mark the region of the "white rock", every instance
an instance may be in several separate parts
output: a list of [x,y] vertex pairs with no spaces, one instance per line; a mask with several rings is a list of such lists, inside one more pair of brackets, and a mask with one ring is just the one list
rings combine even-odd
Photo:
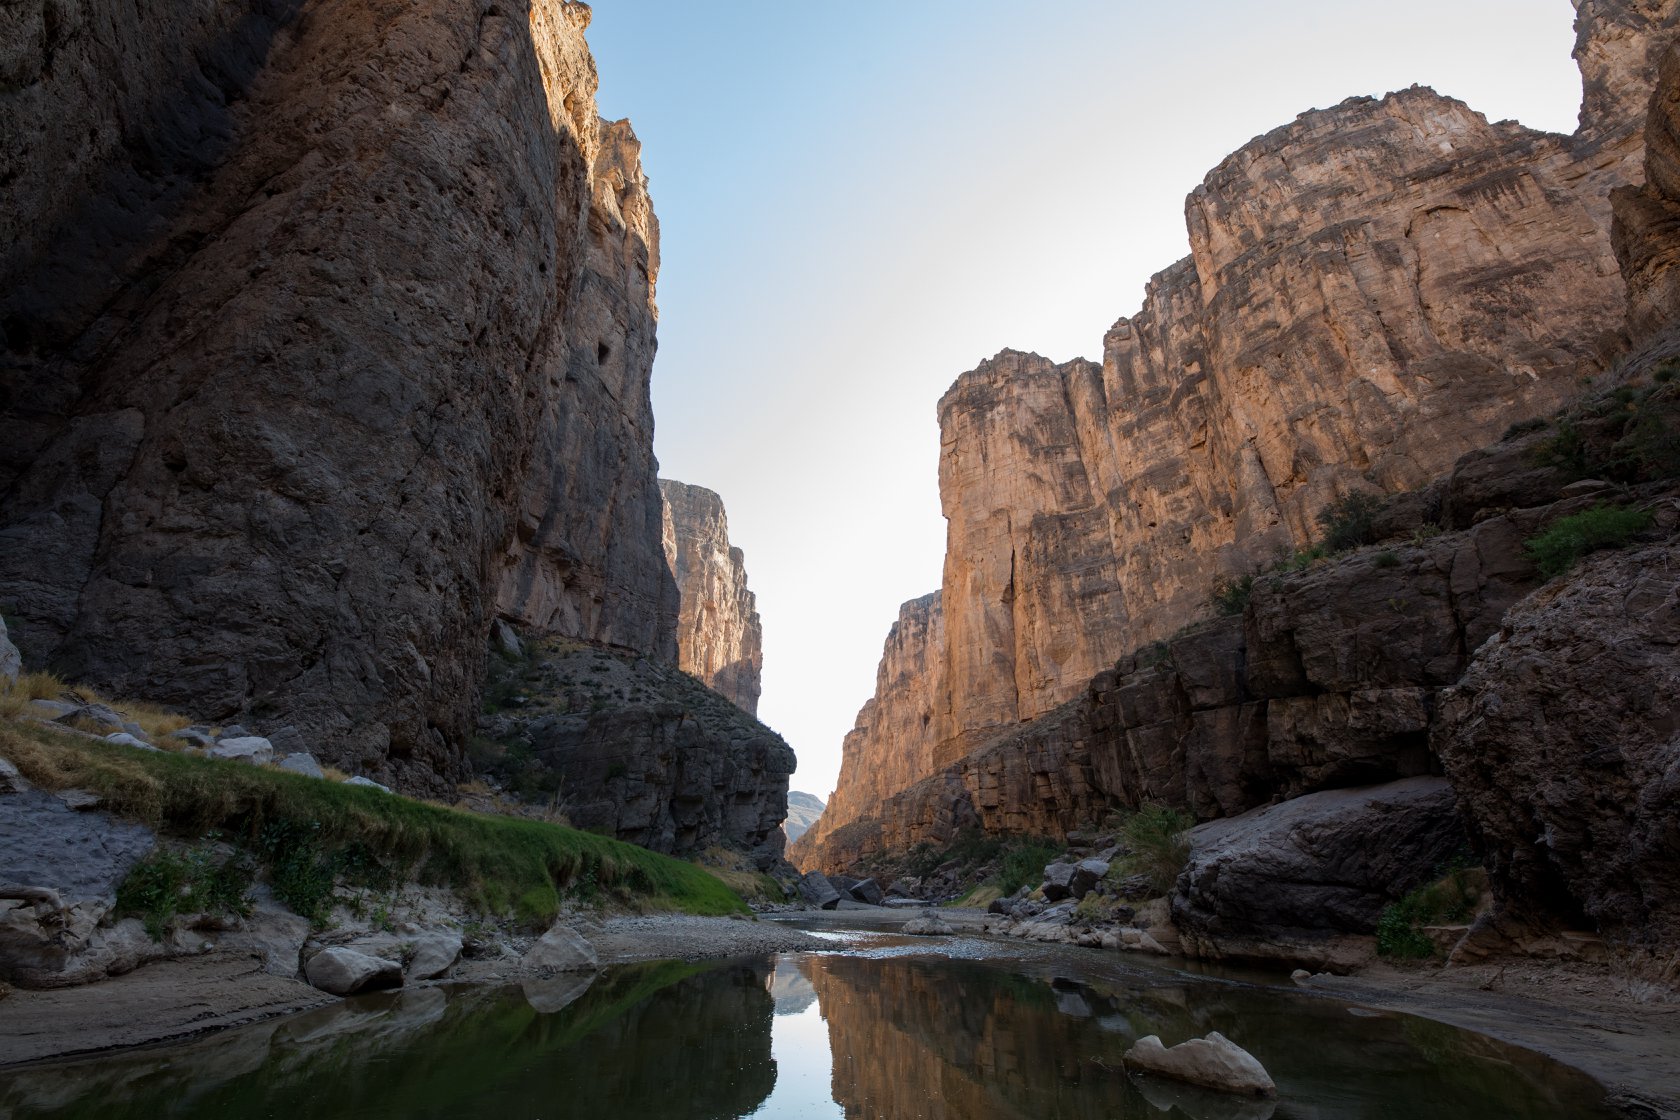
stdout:
[[23,714],[31,718],[49,721],[56,721],[65,716],[71,715],[80,710],[81,705],[62,701],[38,699],[31,701],[24,706]]
[[1170,955],[1169,950],[1162,945],[1158,940],[1147,931],[1140,931],[1138,947],[1142,950],[1160,955]]
[[257,765],[267,764],[273,760],[272,744],[266,739],[255,735],[221,739],[208,753],[211,758],[228,761],[241,761]]
[[400,963],[371,956],[347,948],[333,947],[314,954],[305,967],[305,977],[312,986],[336,995],[347,995],[360,991],[401,986],[403,974]]
[[0,756],[0,794],[20,793],[31,788],[30,783],[23,777],[14,764]]
[[305,753],[295,753],[285,756],[278,764],[280,769],[317,779],[325,779],[325,774],[322,768],[312,755]]
[[459,959],[463,946],[461,934],[455,929],[429,929],[409,927],[408,931],[395,934],[379,933],[356,939],[350,947],[373,956],[405,959],[404,976],[407,981],[433,980],[448,973]]
[[906,923],[902,928],[901,932],[906,935],[933,936],[954,934],[955,930],[951,925],[930,911],[924,911],[921,916]]
[[116,744],[148,751],[158,751],[157,747],[127,732],[118,732],[106,736],[106,741]]
[[521,961],[521,968],[528,972],[543,974],[558,972],[585,971],[593,972],[598,969],[598,957],[594,947],[571,927],[557,923],[526,952]]
[[375,789],[388,794],[393,792],[390,788],[365,777],[358,775],[347,779],[341,784]]
[[1151,1035],[1143,1038],[1124,1055],[1124,1062],[1129,1068],[1221,1091],[1260,1097],[1276,1096],[1275,1083],[1258,1060],[1218,1032],[1213,1032],[1202,1039],[1193,1039],[1170,1048],[1165,1047],[1157,1036]]
[[0,681],[9,683],[16,680],[22,669],[21,655],[9,638],[3,618],[0,618]]

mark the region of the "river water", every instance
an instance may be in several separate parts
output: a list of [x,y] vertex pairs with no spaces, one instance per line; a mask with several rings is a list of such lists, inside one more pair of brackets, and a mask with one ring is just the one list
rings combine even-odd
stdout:
[[[428,987],[370,996],[181,1045],[0,1071],[0,1120],[59,1118],[347,1120],[486,1117],[495,1120],[706,1120],[741,1117],[870,1120],[1459,1120],[1611,1118],[1591,1079],[1528,1052],[1424,1019],[1369,1011],[1285,989],[1128,963],[1113,954],[1009,948],[957,939],[936,944],[876,936],[834,952],[699,964],[661,963],[617,967],[595,978],[565,977],[506,987]],[[1158,1034],[1168,1044],[1218,1030],[1257,1055],[1280,1086],[1277,1102],[1244,1101],[1127,1076],[1121,1055],[1141,1035]]]

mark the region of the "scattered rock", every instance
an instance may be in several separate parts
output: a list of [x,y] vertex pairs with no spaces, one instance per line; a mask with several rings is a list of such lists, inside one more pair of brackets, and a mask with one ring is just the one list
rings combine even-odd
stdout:
[[851,897],[859,902],[874,906],[882,905],[884,895],[878,883],[872,878],[867,878],[852,885],[848,890]]
[[1044,868],[1041,890],[1047,901],[1055,902],[1070,897],[1073,893],[1071,885],[1077,868],[1073,863],[1056,862],[1048,865]]
[[1084,860],[1076,864],[1068,883],[1069,888],[1074,898],[1082,899],[1106,877],[1110,867],[1109,861],[1094,858]]
[[1143,1038],[1126,1053],[1124,1060],[1127,1067],[1217,1090],[1259,1097],[1276,1096],[1275,1083],[1258,1060],[1218,1032],[1213,1032],[1202,1039],[1193,1039],[1170,1048],[1164,1047],[1158,1036],[1150,1035]]
[[16,680],[22,669],[22,661],[21,656],[15,645],[10,640],[3,618],[0,618],[0,682],[9,683]]
[[349,945],[358,951],[385,958],[402,960],[405,981],[422,981],[436,979],[445,975],[455,966],[463,951],[463,939],[459,931],[451,928],[427,928],[411,926],[396,933],[380,933],[358,938]]
[[5,758],[0,757],[0,795],[22,792],[32,787],[23,777],[15,765]]
[[539,974],[582,971],[596,971],[598,967],[598,956],[593,946],[571,927],[557,923],[525,953],[520,964],[523,971]]
[[336,995],[347,995],[362,991],[401,987],[403,980],[402,966],[398,962],[374,957],[342,946],[322,950],[312,956],[305,967],[305,977],[312,986]]
[[240,761],[255,765],[265,765],[273,760],[273,749],[268,739],[256,736],[222,737],[208,752],[211,758],[227,761]]
[[823,873],[814,870],[802,876],[797,885],[800,896],[810,905],[820,909],[831,910],[837,907],[841,897],[840,893]]
[[341,784],[375,789],[388,794],[394,793],[390,788],[363,776],[357,775],[347,779]]
[[52,722],[57,722],[81,709],[81,705],[63,701],[38,699],[31,701],[24,706],[23,715],[32,718]]
[[200,727],[190,727],[172,733],[169,737],[185,744],[203,751],[207,751],[216,745],[216,739],[208,733],[207,729]]
[[156,751],[160,748],[128,732],[117,732],[106,736],[106,741],[119,745],[149,751]]
[[314,757],[307,753],[293,753],[282,758],[278,764],[280,769],[317,779],[324,779],[326,775],[323,769]]
[[901,931],[904,935],[933,936],[951,935],[955,933],[954,927],[931,911],[924,910],[921,916],[904,924]]
[[93,791],[82,789],[68,789],[55,792],[55,796],[68,808],[74,812],[81,812],[101,808],[105,802],[104,796]]
[[267,735],[276,757],[284,758],[294,754],[308,754],[308,742],[300,731],[294,726],[288,725],[271,732]]
[[1291,974],[1291,978],[1292,982],[1299,986],[1305,986],[1309,984],[1312,977],[1312,973],[1305,969],[1295,969]]
[[503,653],[512,658],[519,659],[524,658],[524,648],[515,630],[506,620],[498,618],[493,625],[493,638]]

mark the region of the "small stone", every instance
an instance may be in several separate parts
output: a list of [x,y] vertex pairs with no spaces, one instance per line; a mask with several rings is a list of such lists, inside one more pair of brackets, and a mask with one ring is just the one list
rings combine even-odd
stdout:
[[1310,983],[1312,974],[1307,969],[1296,969],[1291,974],[1291,979],[1297,986],[1306,986]]
[[172,733],[169,737],[189,746],[208,751],[216,745],[216,739],[209,734],[207,730],[199,727],[190,727]]
[[268,764],[273,758],[273,749],[268,739],[255,736],[244,736],[240,737],[223,737],[208,753],[211,758],[227,761],[240,761],[256,765]]
[[25,705],[22,714],[30,718],[49,721],[57,721],[80,710],[81,705],[60,701],[39,699],[31,701]]
[[235,724],[223,728],[220,734],[219,738],[224,739],[232,738],[249,737],[252,733],[240,725]]
[[22,793],[32,787],[23,777],[15,765],[5,758],[0,757],[0,794]]
[[1276,1096],[1276,1085],[1258,1060],[1218,1032],[1212,1032],[1203,1039],[1193,1039],[1170,1048],[1164,1047],[1158,1036],[1152,1035],[1143,1038],[1124,1055],[1126,1067],[1222,1091],[1260,1097]]
[[375,789],[387,794],[394,793],[390,788],[363,776],[358,775],[347,779],[341,784]]
[[860,902],[875,906],[881,905],[884,895],[878,883],[872,878],[867,878],[852,885],[848,891],[852,898]]
[[116,744],[148,751],[157,751],[159,748],[129,732],[117,732],[106,736],[106,741]]
[[73,811],[86,811],[100,808],[106,800],[102,795],[90,790],[80,789],[59,790],[55,795],[65,806]]
[[325,772],[312,755],[305,753],[293,753],[282,758],[278,764],[280,769],[312,778],[321,779],[325,778]]
[[294,727],[289,725],[271,732],[267,736],[274,750],[276,757],[284,758],[292,755],[308,753],[308,744],[303,735]]
[[524,654],[523,646],[516,632],[508,622],[502,619],[497,619],[493,625],[494,637],[504,653],[513,658],[522,658]]
[[311,957],[304,970],[306,978],[312,986],[332,994],[347,995],[361,991],[401,987],[403,975],[400,963],[371,956],[341,947],[325,949]]
[[924,936],[943,936],[955,934],[954,927],[931,911],[924,910],[919,917],[908,922],[903,926],[901,932],[907,935]]

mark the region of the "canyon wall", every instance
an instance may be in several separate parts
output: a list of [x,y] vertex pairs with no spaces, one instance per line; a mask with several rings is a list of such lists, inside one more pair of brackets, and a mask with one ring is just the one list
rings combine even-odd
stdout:
[[754,716],[761,692],[762,628],[754,594],[748,589],[743,552],[730,543],[727,519],[721,498],[711,490],[668,479],[658,480],[664,505],[663,524],[664,554],[677,585],[680,605],[676,629],[679,666]]
[[158,14],[125,0],[24,6],[7,18],[27,24],[0,56],[3,385],[0,408],[0,600],[29,663],[213,720],[296,725],[324,760],[417,790],[444,792],[457,774],[495,611],[576,637],[674,658],[675,591],[663,560],[645,377],[652,352],[655,228],[629,127],[598,120],[586,4],[552,0],[494,6],[468,0],[424,4],[221,0]]
[[[1568,138],[1486,119],[1459,102],[1419,87],[1310,112],[1248,144],[1214,169],[1186,202],[1191,255],[1149,281],[1142,310],[1108,330],[1100,364],[1006,351],[959,378],[939,404],[941,500],[949,528],[942,597],[946,647],[923,678],[886,681],[872,704],[892,710],[896,691],[936,694],[923,743],[875,733],[864,719],[848,738],[843,772],[871,775],[861,796],[842,785],[794,858],[834,867],[855,844],[822,854],[819,843],[873,812],[889,847],[915,830],[882,804],[881,774],[950,788],[950,761],[1085,694],[1088,682],[1126,652],[1207,616],[1216,582],[1256,572],[1318,537],[1317,513],[1348,493],[1392,494],[1421,489],[1516,420],[1551,413],[1625,354],[1627,290],[1611,241],[1611,190],[1643,183],[1641,126],[1656,58],[1678,20],[1675,0],[1582,0],[1577,50],[1586,88],[1580,130]],[[1073,765],[1021,774],[1023,796],[1082,780]],[[1070,744],[1046,740],[1042,750],[1063,757]]]

